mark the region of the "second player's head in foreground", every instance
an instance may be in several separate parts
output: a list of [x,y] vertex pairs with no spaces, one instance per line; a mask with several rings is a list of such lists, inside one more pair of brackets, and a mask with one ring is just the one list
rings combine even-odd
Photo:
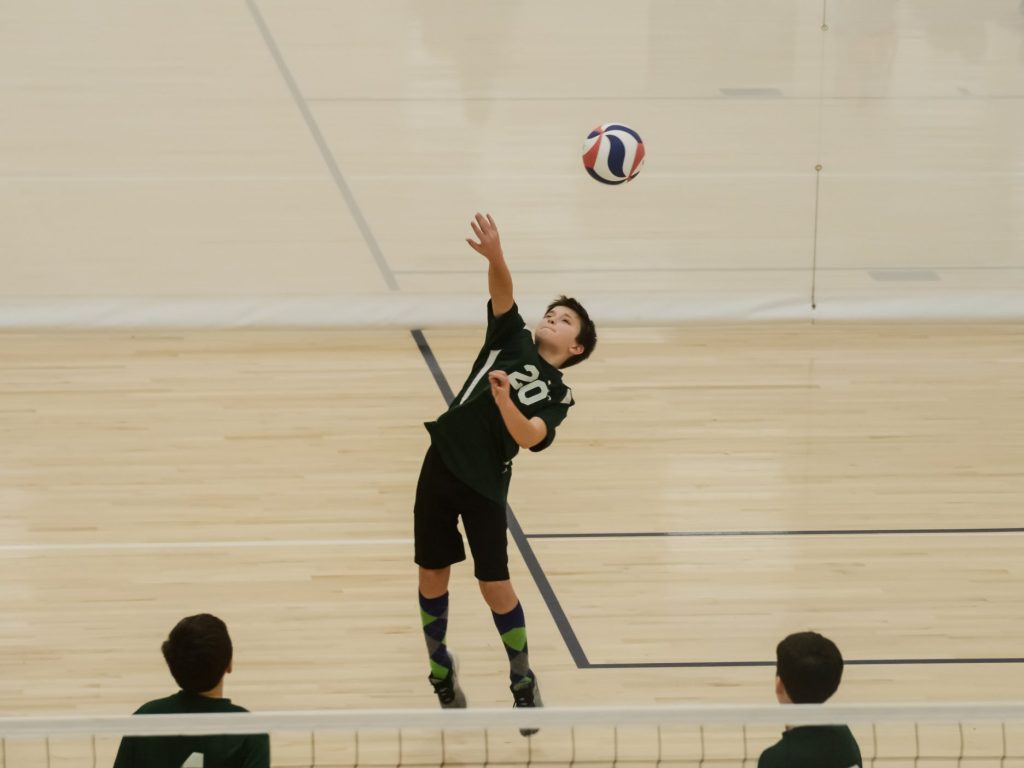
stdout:
[[780,703],[808,704],[822,704],[832,696],[839,687],[843,670],[843,659],[837,646],[829,639],[815,632],[792,633],[777,645],[776,694]]
[[183,618],[171,631],[168,638],[162,645],[162,652],[173,677],[183,691],[189,693],[217,697],[221,695],[223,678],[232,671],[233,646],[224,621],[210,614],[200,614]]

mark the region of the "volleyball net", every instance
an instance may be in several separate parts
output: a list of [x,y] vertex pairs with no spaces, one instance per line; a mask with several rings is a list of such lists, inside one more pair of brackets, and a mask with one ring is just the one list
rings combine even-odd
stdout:
[[[1024,768],[1024,703],[963,704],[809,705],[777,706],[552,707],[543,709],[391,710],[276,712],[235,714],[0,718],[0,768],[81,768],[112,765],[122,737],[176,738],[205,735],[269,734],[273,768],[326,768],[384,766],[629,766],[754,767],[762,751],[778,741],[786,728],[848,724],[860,747],[863,767],[892,768],[975,767]],[[182,764],[190,767],[204,765],[198,751]],[[530,737],[520,736],[520,729],[540,729]]]

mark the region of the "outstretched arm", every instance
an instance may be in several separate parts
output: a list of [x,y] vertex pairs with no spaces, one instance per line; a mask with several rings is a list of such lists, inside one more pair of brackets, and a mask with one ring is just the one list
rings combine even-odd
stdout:
[[479,242],[467,238],[467,243],[478,253],[485,257],[489,263],[488,276],[488,285],[494,317],[498,317],[509,311],[514,304],[512,276],[505,262],[501,246],[498,230],[494,221],[490,214],[484,216],[477,212],[471,226]]

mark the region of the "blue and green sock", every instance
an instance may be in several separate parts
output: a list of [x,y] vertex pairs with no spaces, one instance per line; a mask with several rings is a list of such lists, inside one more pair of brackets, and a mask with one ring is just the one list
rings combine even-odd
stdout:
[[447,592],[441,596],[433,598],[428,598],[419,593],[419,599],[422,624],[430,661],[431,677],[437,680],[447,679],[452,669],[452,661],[445,644],[447,631],[449,594]]
[[492,613],[493,620],[504,645],[510,664],[510,680],[513,688],[524,681],[530,682],[534,677],[529,665],[528,650],[524,613],[521,604],[517,602],[516,606],[510,612],[503,614]]

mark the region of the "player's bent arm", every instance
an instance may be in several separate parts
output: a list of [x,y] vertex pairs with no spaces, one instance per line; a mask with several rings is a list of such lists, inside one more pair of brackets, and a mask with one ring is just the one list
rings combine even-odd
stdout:
[[493,315],[498,318],[508,312],[514,304],[512,276],[502,254],[488,259],[489,263],[488,274],[488,285],[492,306]]
[[528,449],[543,441],[547,434],[547,424],[539,417],[528,418],[522,414],[511,400],[498,403],[498,407],[507,430],[520,447]]

